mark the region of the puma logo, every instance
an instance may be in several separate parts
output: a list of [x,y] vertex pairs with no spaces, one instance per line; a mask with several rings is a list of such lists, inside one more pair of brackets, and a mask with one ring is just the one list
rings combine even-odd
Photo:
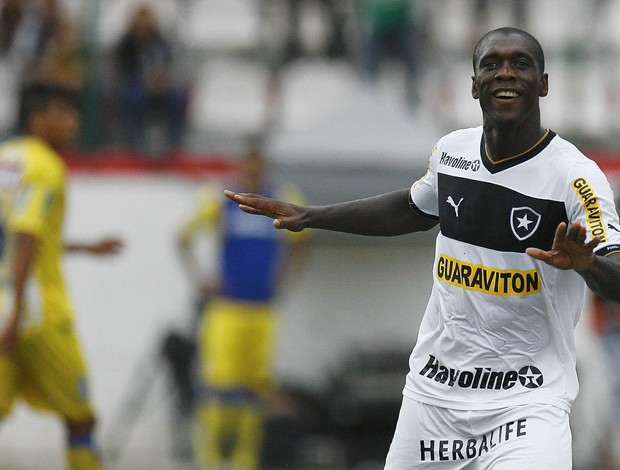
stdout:
[[446,202],[452,206],[454,208],[457,219],[459,215],[459,208],[460,204],[463,200],[463,198],[460,199],[457,205],[454,201],[452,197],[453,196],[448,196]]
[[620,232],[620,230],[611,224],[608,224],[608,228],[614,230],[618,232]]

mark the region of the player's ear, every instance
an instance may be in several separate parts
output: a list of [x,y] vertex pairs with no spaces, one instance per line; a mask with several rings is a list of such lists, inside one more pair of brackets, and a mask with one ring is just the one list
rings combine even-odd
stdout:
[[543,73],[541,79],[541,88],[539,94],[540,97],[544,97],[547,96],[549,83],[548,82],[548,75],[547,73]]
[[472,85],[471,92],[472,96],[474,99],[478,99],[479,97],[479,96],[476,84],[475,76],[472,76]]

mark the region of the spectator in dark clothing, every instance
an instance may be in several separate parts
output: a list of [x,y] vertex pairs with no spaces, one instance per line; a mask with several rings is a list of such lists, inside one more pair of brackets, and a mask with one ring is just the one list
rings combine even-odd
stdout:
[[376,82],[382,73],[382,66],[390,57],[396,57],[402,65],[405,73],[405,93],[408,103],[412,104],[416,100],[415,79],[417,54],[416,34],[414,20],[414,3],[410,0],[364,0],[357,3],[362,28],[365,38],[364,44],[365,48],[365,64],[366,74],[372,82]]
[[0,54],[4,59],[9,59],[18,82],[28,82],[33,81],[33,73],[42,57],[47,53],[52,39],[57,28],[64,23],[60,6],[56,0],[44,0],[37,2],[30,2],[23,0],[9,0],[0,3]]
[[181,88],[174,85],[171,78],[172,64],[172,50],[170,45],[162,35],[157,25],[152,11],[146,6],[141,6],[136,11],[128,29],[119,42],[115,50],[115,58],[121,83],[120,97],[122,102],[123,129],[126,135],[126,142],[133,150],[144,151],[148,144],[145,139],[145,133],[150,116],[156,116],[163,120],[166,129],[164,147],[156,151],[163,153],[171,147],[179,147],[182,139],[184,115],[184,94]]

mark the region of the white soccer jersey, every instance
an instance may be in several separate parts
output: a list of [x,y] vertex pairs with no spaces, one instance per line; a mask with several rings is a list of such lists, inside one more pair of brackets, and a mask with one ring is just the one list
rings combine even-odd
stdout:
[[418,401],[456,409],[490,409],[519,404],[549,403],[568,411],[578,391],[575,363],[574,329],[583,305],[585,284],[577,272],[558,270],[525,254],[526,247],[550,248],[559,222],[580,222],[588,228],[588,239],[597,234],[603,240],[596,250],[599,256],[620,251],[620,226],[609,184],[597,165],[569,143],[550,131],[532,151],[495,164],[485,156],[482,127],[456,131],[443,137],[434,148],[426,175],[411,186],[411,208],[440,221],[440,232],[437,237],[433,289],[411,358],[404,394]]

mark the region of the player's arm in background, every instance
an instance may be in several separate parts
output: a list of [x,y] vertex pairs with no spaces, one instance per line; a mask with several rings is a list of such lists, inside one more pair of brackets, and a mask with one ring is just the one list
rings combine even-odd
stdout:
[[12,310],[0,337],[0,352],[9,353],[13,351],[17,346],[18,332],[23,312],[23,303],[25,290],[32,262],[36,248],[37,238],[33,234],[22,232],[16,232],[14,236],[14,253],[13,263],[11,268],[13,273],[13,301]]
[[274,219],[274,227],[295,232],[310,228],[371,236],[393,236],[428,230],[437,224],[437,220],[423,215],[412,209],[409,200],[410,189],[406,188],[376,196],[340,203],[321,206],[302,206],[266,198],[260,195],[225,191],[225,196],[239,204],[241,210],[250,214],[263,215]]
[[65,242],[63,245],[64,251],[68,253],[84,253],[96,255],[113,255],[119,253],[122,249],[124,245],[123,241],[118,237],[105,237],[99,240],[88,242]]
[[190,282],[205,299],[217,293],[218,287],[215,283],[205,278],[204,270],[199,261],[195,245],[196,237],[201,231],[210,234],[215,234],[221,211],[221,187],[215,183],[208,183],[199,190],[197,203],[193,213],[182,225],[176,236],[177,251],[183,268]]

